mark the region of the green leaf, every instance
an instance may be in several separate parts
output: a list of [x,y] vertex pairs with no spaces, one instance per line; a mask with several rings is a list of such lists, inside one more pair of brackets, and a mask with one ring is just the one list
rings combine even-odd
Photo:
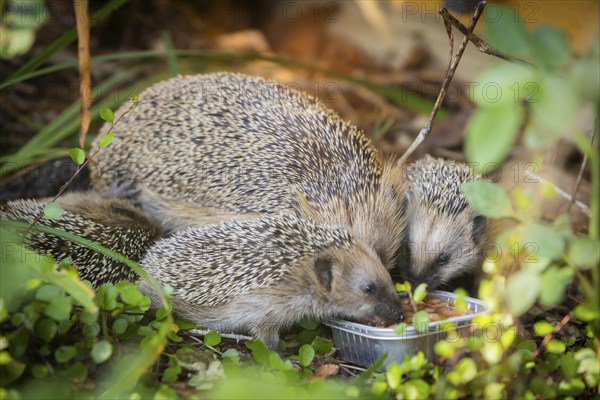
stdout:
[[549,322],[542,320],[543,321],[539,321],[534,324],[534,331],[537,336],[545,336],[553,332],[554,328]]
[[486,8],[486,22],[484,27],[485,35],[491,46],[500,51],[515,56],[521,56],[529,54],[530,50],[529,38],[529,34],[521,17],[513,10],[513,9],[495,4]]
[[94,301],[95,294],[92,288],[87,284],[78,279],[76,271],[63,271],[59,274],[47,274],[44,278],[49,282],[61,288],[73,298],[76,302],[84,307],[87,312],[96,313],[98,309]]
[[411,291],[411,286],[410,282],[407,281],[402,283],[397,283],[395,284],[395,288],[397,292],[407,292]]
[[70,316],[72,305],[71,298],[65,296],[61,296],[53,299],[44,310],[45,315],[57,321],[63,321],[67,320]]
[[502,360],[503,352],[503,348],[501,343],[497,341],[491,341],[485,343],[481,351],[482,356],[488,364],[493,365],[498,364]]
[[554,265],[543,271],[541,278],[541,284],[540,303],[547,306],[553,306],[559,304],[563,301],[566,290],[572,281],[575,273],[569,268],[560,268]]
[[176,381],[178,377],[182,370],[182,368],[178,365],[176,366],[170,367],[165,369],[162,380],[165,383],[172,383]]
[[425,311],[419,311],[414,314],[413,319],[413,325],[419,333],[420,332],[427,332],[428,330],[428,325],[430,321],[430,317],[428,313]]
[[573,352],[568,352],[561,358],[560,363],[561,369],[566,377],[570,379],[578,376],[578,367],[580,363],[576,360]]
[[600,318],[600,313],[598,305],[587,302],[586,303],[580,304],[576,306],[573,312],[574,317],[582,321],[588,322]]
[[401,322],[394,327],[394,331],[398,336],[402,336],[408,327],[407,323]]
[[70,158],[78,165],[84,164],[86,156],[84,151],[80,148],[71,148],[69,151]]
[[441,340],[434,345],[434,351],[439,355],[448,359],[452,358],[456,351],[453,345],[449,342],[445,340]]
[[34,378],[38,379],[42,379],[48,376],[49,372],[49,370],[47,366],[43,364],[34,364],[31,369],[31,372]]
[[158,309],[155,316],[156,320],[159,321],[165,319],[170,313],[169,309],[168,309],[163,305],[161,305]]
[[222,338],[221,337],[219,333],[214,331],[211,331],[206,334],[204,338],[204,343],[209,346],[216,346],[221,343]]
[[520,316],[528,310],[535,304],[541,288],[539,275],[533,271],[527,270],[520,270],[509,277],[506,286],[506,299],[509,310],[516,316]]
[[596,267],[600,261],[600,246],[597,241],[590,238],[590,237],[585,236],[583,237],[577,237],[570,242],[568,250],[568,258],[580,269],[587,269]]
[[129,325],[127,320],[123,318],[119,318],[113,322],[112,329],[114,334],[119,335],[124,334],[128,326]]
[[333,348],[333,344],[330,340],[323,338],[317,336],[312,342],[311,345],[315,350],[317,354],[325,354],[329,353],[332,349]]
[[0,390],[4,389],[3,386],[7,385],[12,382],[16,381],[24,372],[26,368],[26,364],[13,360],[10,364],[0,367]]
[[459,373],[460,377],[460,382],[464,384],[470,382],[476,377],[477,373],[477,366],[474,360],[470,358],[463,358],[458,362],[456,366],[455,371]]
[[87,377],[88,373],[87,367],[82,363],[81,362],[77,362],[71,366],[66,370],[65,370],[64,374],[74,380],[78,381],[82,381]]
[[551,25],[542,24],[536,27],[533,31],[531,37],[531,46],[535,57],[538,64],[552,71],[562,67],[571,57],[570,45],[567,37],[564,32]]
[[547,344],[546,346],[546,350],[551,353],[554,354],[561,354],[565,352],[566,348],[565,344],[560,341],[555,339],[551,339]]
[[468,202],[471,207],[486,217],[496,218],[508,217],[513,215],[513,211],[509,196],[501,186],[484,180],[469,182],[462,184],[462,189]]
[[58,348],[55,352],[55,358],[58,363],[65,363],[69,361],[74,358],[77,353],[75,346],[69,346],[62,346]]
[[277,352],[270,352],[269,358],[271,367],[279,371],[284,371],[289,369],[288,364],[285,363]]
[[567,380],[562,380],[559,384],[559,393],[565,396],[573,397],[578,396],[585,392],[585,384],[582,380],[578,378]]
[[465,289],[461,288],[456,288],[453,293],[457,296],[456,297],[454,303],[454,307],[458,310],[464,312],[468,311],[468,304],[465,298],[468,296],[468,292]]
[[389,365],[388,370],[386,374],[386,380],[389,386],[393,391],[399,388],[401,382],[402,372],[402,368],[396,363],[394,362]]
[[98,146],[102,148],[107,146],[114,140],[115,136],[115,134],[111,132],[110,132],[101,137]]
[[222,356],[224,360],[227,359],[231,360],[232,363],[237,365],[240,362],[240,358],[238,350],[233,348],[230,348],[223,352]]
[[573,66],[570,71],[568,78],[569,85],[572,87],[574,92],[579,94],[582,100],[590,102],[593,102],[597,100],[598,93],[600,92],[600,62],[596,59],[579,59]]
[[562,256],[565,246],[565,241],[563,236],[555,229],[549,226],[538,223],[532,223],[524,226],[523,237],[524,245],[532,244],[537,251],[531,256],[552,259],[557,259]]
[[424,399],[429,397],[430,387],[428,383],[421,379],[411,379],[406,382],[404,386],[404,392],[406,396],[405,398],[410,399]]
[[44,217],[49,220],[54,220],[60,218],[64,212],[64,210],[60,204],[56,201],[53,201],[45,206],[44,211]]
[[55,298],[64,295],[64,291],[60,288],[54,285],[49,284],[45,284],[39,288],[35,295],[36,299],[41,301],[48,302],[52,301]]
[[312,318],[304,318],[300,320],[299,325],[308,330],[314,330],[318,327],[319,323],[319,322]]
[[121,298],[124,303],[131,305],[138,305],[142,299],[143,295],[138,287],[132,285],[128,285],[121,288]]
[[476,170],[480,172],[488,169],[503,161],[510,151],[523,122],[524,115],[522,107],[517,103],[511,103],[507,105],[491,108],[480,108],[474,112],[469,121],[466,128],[465,149],[465,153],[469,162],[472,163]]
[[315,351],[313,347],[308,344],[304,344],[306,345],[301,346],[299,350],[299,358],[300,364],[306,367],[308,367],[311,363],[315,355]]
[[245,345],[251,350],[253,358],[260,364],[264,366],[268,366],[270,362],[269,357],[269,351],[265,344],[258,340],[254,340],[252,341],[245,341]]
[[[575,121],[575,117],[579,114],[581,107],[579,94],[575,93],[568,81],[560,77],[548,74],[543,76],[540,82],[538,101],[530,103],[531,117],[536,124],[538,131],[538,135],[542,135],[544,140],[548,143],[559,136],[572,135],[573,128]],[[560,96],[555,95],[560,92]]]
[[470,93],[471,99],[479,108],[504,108],[514,106],[525,101],[530,102],[534,102],[538,101],[539,91],[539,79],[534,69],[525,65],[506,62],[502,62],[485,69],[476,79],[471,92]]
[[112,110],[110,108],[106,107],[102,107],[99,112],[101,119],[107,122],[112,123],[114,120],[114,114]]
[[422,283],[418,285],[413,294],[413,298],[415,302],[416,303],[420,303],[427,295],[427,289],[428,285],[426,283]]
[[93,347],[91,352],[91,356],[95,363],[99,364],[104,362],[110,358],[113,352],[113,345],[109,342],[105,340],[101,340],[96,342]]

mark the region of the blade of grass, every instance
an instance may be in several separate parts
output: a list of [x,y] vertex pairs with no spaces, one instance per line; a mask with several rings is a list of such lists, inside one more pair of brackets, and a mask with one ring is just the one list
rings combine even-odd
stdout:
[[[172,53],[178,57],[184,57],[197,58],[201,60],[221,61],[225,62],[262,60],[274,62],[292,68],[299,68],[321,73],[356,83],[370,90],[380,94],[395,104],[405,107],[414,112],[428,115],[433,108],[433,102],[425,100],[418,96],[404,90],[369,81],[346,74],[276,56],[266,56],[255,53],[233,53],[209,51],[187,50],[173,50]],[[92,63],[121,60],[129,60],[139,58],[164,58],[166,53],[157,51],[136,51],[92,57]],[[7,82],[0,84],[1,90],[24,80],[69,68],[77,67],[77,62],[71,62],[51,66]],[[442,108],[436,116],[436,120],[445,120],[449,114]]]
[[[50,122],[22,147],[15,155],[17,157],[26,157],[31,150],[41,147],[48,147],[69,135],[61,132],[65,130],[61,128],[78,116],[80,102],[76,101]],[[99,84],[94,88],[93,98],[103,93],[113,86],[133,77],[144,68],[140,66],[120,71]],[[97,114],[92,114],[94,119],[97,118]],[[103,104],[107,104],[105,101]]]
[[166,51],[167,61],[172,77],[178,76],[180,72],[177,60],[177,56],[174,47],[171,35],[167,30],[162,30],[161,35],[162,39],[165,45]]
[[[66,32],[23,65],[16,71],[8,77],[7,81],[13,80],[24,74],[30,73],[49,59],[53,55],[73,42],[77,37],[77,32],[76,28],[73,28]],[[112,0],[105,5],[97,12],[93,16],[90,21],[90,28],[98,22],[104,19],[127,2],[127,0]]]

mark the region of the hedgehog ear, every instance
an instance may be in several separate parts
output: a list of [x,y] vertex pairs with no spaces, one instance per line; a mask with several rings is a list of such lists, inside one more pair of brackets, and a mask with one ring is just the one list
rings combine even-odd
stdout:
[[326,257],[318,257],[315,262],[315,271],[318,279],[321,284],[326,288],[329,293],[332,287],[332,275],[333,259]]
[[486,217],[481,215],[477,215],[473,220],[473,231],[472,233],[474,242],[478,244],[483,240],[485,233],[487,225],[487,219]]

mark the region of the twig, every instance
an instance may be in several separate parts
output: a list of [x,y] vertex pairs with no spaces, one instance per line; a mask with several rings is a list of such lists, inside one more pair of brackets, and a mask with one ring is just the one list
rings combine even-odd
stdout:
[[89,36],[90,32],[88,10],[88,0],[76,0],[74,3],[74,8],[78,38],[78,55],[79,63],[80,85],[81,119],[79,135],[79,143],[81,148],[85,150],[85,139],[88,132],[91,121],[91,115],[90,111],[92,100],[91,90],[92,88],[90,66],[90,59]]
[[[253,340],[253,338],[249,336],[239,334],[227,333],[219,333],[222,338],[232,339],[238,341]],[[192,329],[187,332],[191,335],[204,336],[211,331],[206,330]]]
[[[93,153],[87,157],[85,161],[80,165],[77,168],[73,175],[66,183],[62,185],[57,194],[53,197],[49,203],[55,202],[64,192],[73,181],[79,174],[88,164],[88,163],[93,162],[93,157],[98,153],[101,148],[100,146],[97,146]],[[132,105],[122,114],[115,120],[111,124],[108,130],[104,135],[105,135],[111,132],[116,124],[136,106],[137,101],[133,101]],[[33,226],[38,223],[45,213],[43,208],[30,225],[26,233],[27,235]]]
[[[195,341],[208,348],[214,352],[219,353],[217,354],[222,355],[222,352],[212,346],[211,346],[207,344],[202,340],[195,336],[191,335],[189,335],[190,338]],[[223,337],[222,334],[221,337]]]
[[563,198],[572,202],[587,216],[589,217],[591,214],[590,208],[582,202],[577,200],[567,192],[561,188],[551,181],[544,178],[537,174],[532,173],[531,176],[537,178],[543,183],[551,185],[554,190]]
[[359,367],[354,365],[348,364],[339,363],[338,365],[341,367],[343,367],[349,369],[353,369],[358,371],[362,371],[363,372],[368,370],[365,368]]
[[[577,178],[575,186],[572,192],[571,199],[569,205],[567,209],[567,214],[571,209],[576,200],[575,200],[581,184],[583,176],[584,171],[587,165],[588,157],[587,153],[584,153],[584,155],[580,169]],[[598,125],[598,116],[595,121],[595,125],[590,141],[590,145],[594,146],[593,145],[594,140]]]
[[546,335],[538,347],[532,354],[534,358],[538,356],[542,350],[552,338],[554,334],[555,333],[559,332],[570,320],[571,316],[571,311],[570,313],[564,316],[558,325],[555,326],[552,332]]
[[503,60],[511,62],[523,63],[534,67],[534,64],[520,58],[510,56],[495,49],[490,46],[482,39],[477,36],[473,31],[462,24],[459,20],[454,17],[444,8],[442,8],[439,13],[446,19],[476,46],[477,49],[481,52],[488,55],[494,56]]
[[[448,36],[450,47],[450,56],[451,60],[449,64],[445,78],[431,113],[427,122],[409,148],[400,158],[397,163],[402,165],[407,159],[424,140],[430,132],[433,124],[433,121],[441,106],[442,101],[446,95],[447,90],[468,43],[470,39],[465,35],[456,54],[452,59],[454,41],[452,32],[451,21],[445,16],[449,13],[444,13],[445,8],[443,6],[440,13],[444,19],[444,22]],[[486,3],[485,1],[480,1],[476,8],[468,28],[467,29],[472,32],[481,15]]]

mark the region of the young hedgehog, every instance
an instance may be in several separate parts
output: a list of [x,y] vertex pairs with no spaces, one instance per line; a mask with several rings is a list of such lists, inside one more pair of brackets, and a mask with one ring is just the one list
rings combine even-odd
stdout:
[[[92,192],[66,194],[57,200],[65,211],[60,218],[54,220],[40,219],[38,224],[60,229],[93,241],[122,254],[135,261],[139,261],[148,248],[159,239],[161,232],[157,224],[128,203],[122,200],[104,198]],[[133,280],[137,275],[127,266],[109,257],[104,256],[88,248],[57,237],[53,235],[30,231],[26,240],[26,245],[33,250],[52,257],[58,261],[70,256],[82,279],[88,280],[96,287],[105,282],[116,282],[120,280]],[[32,223],[51,199],[22,199],[9,202],[0,209],[0,219],[19,220]]]
[[452,287],[454,280],[464,275],[477,276],[483,261],[486,238],[487,219],[469,207],[461,188],[463,183],[477,179],[467,164],[426,156],[413,164],[406,166],[405,179],[408,183],[406,216],[408,221],[406,234],[401,248],[398,269],[399,275],[415,284],[423,282],[428,284],[429,288]]
[[[132,199],[143,211],[160,220],[165,231],[173,231],[206,221],[205,207],[224,210],[214,213],[224,221],[239,219],[241,214],[275,213],[280,211],[295,212],[300,216],[320,223],[344,226],[374,250],[388,269],[394,267],[405,225],[403,206],[405,188],[399,167],[383,163],[375,149],[360,131],[309,96],[261,78],[229,73],[181,76],[157,84],[140,93],[140,103],[120,120],[113,145],[98,154],[97,159],[103,169],[92,175],[92,183],[97,190],[104,191],[112,185],[130,181],[137,191]],[[116,115],[122,115],[128,107],[124,106]]]
[[[173,286],[173,309],[179,315],[194,321],[210,329],[228,332],[248,332],[275,350],[279,342],[279,331],[307,317],[319,319],[339,316],[376,324],[393,324],[403,320],[402,306],[389,274],[375,253],[343,228],[313,223],[292,215],[278,214],[267,214],[252,220],[227,222],[179,231],[153,245],[141,262],[144,269],[161,283]],[[155,295],[146,283],[142,281],[141,288],[156,301]]]

